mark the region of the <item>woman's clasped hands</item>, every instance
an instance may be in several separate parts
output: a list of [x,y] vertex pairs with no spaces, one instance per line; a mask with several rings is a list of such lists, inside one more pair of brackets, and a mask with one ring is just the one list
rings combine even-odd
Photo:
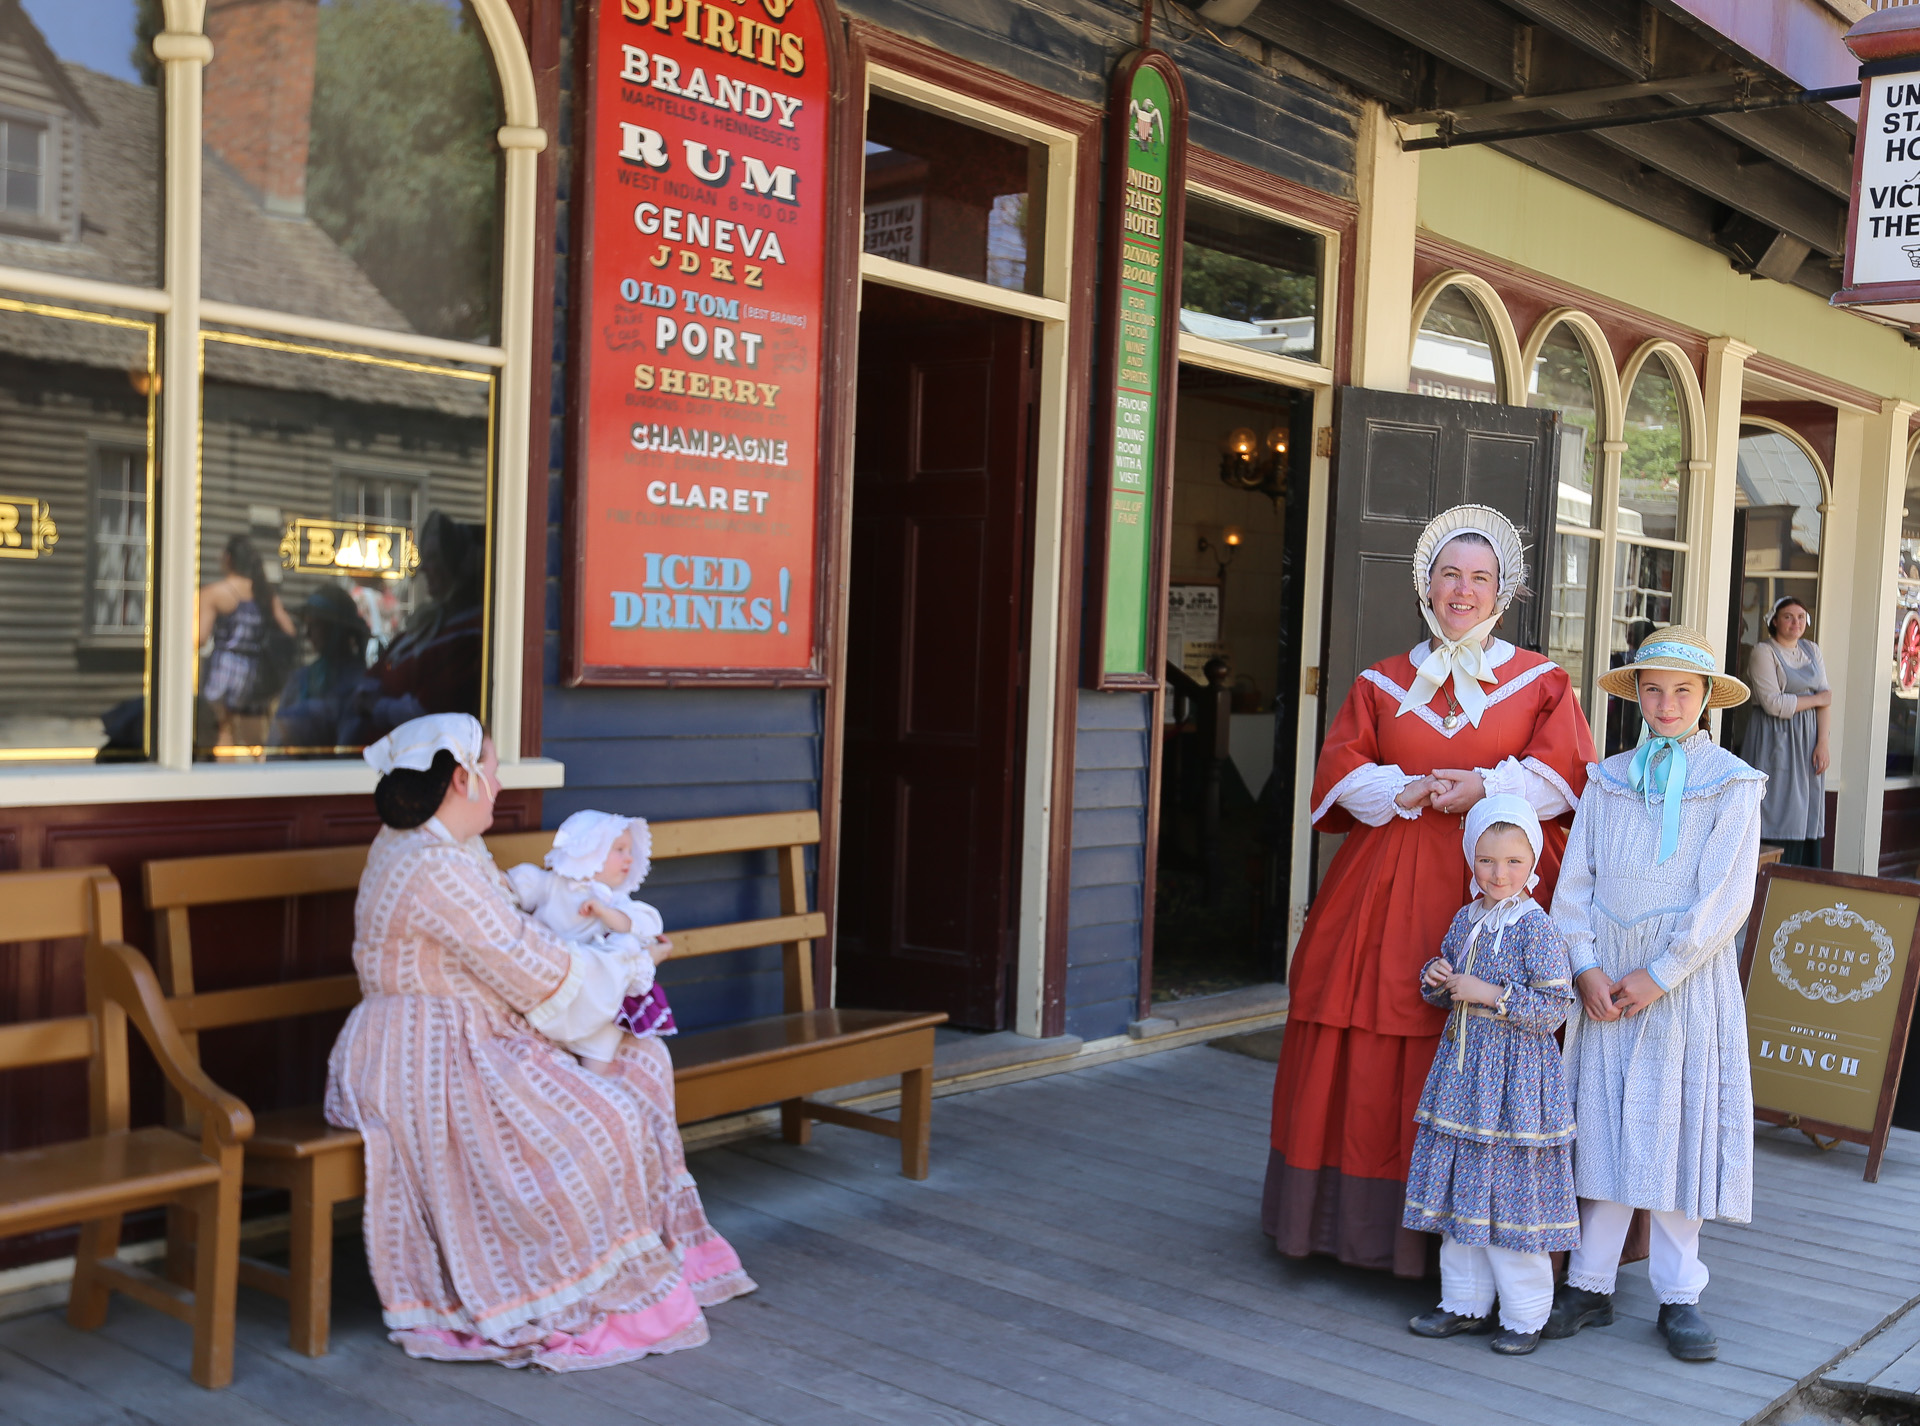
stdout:
[[1401,808],[1411,811],[1429,806],[1440,812],[1452,815],[1463,814],[1488,794],[1482,775],[1477,770],[1443,768],[1409,782],[1395,800]]

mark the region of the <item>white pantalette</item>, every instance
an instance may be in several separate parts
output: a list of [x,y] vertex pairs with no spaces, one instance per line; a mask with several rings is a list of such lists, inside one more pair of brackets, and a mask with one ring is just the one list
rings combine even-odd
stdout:
[[[1699,1240],[1704,1221],[1674,1211],[1651,1210],[1649,1281],[1661,1304],[1698,1303],[1710,1275],[1699,1259]],[[1634,1209],[1617,1202],[1580,1199],[1581,1243],[1570,1255],[1566,1281],[1571,1286],[1610,1295],[1614,1292],[1618,1266]]]
[[1553,1271],[1548,1253],[1523,1253],[1496,1246],[1461,1244],[1443,1237],[1440,1255],[1442,1286],[1441,1310],[1468,1317],[1485,1317],[1498,1299],[1501,1325],[1508,1330],[1523,1333],[1538,1331],[1547,1321],[1553,1302]]

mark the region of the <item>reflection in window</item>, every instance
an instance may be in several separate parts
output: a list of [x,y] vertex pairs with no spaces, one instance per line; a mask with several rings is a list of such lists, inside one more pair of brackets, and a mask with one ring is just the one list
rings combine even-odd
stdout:
[[1737,669],[1746,669],[1753,646],[1767,635],[1764,626],[1774,600],[1790,594],[1802,601],[1810,613],[1809,636],[1818,638],[1818,590],[1824,493],[1819,471],[1802,445],[1779,431],[1756,425],[1743,425],[1739,438],[1736,492],[1736,547],[1745,550],[1739,592]]
[[1591,646],[1590,635],[1594,597],[1593,566],[1600,547],[1598,540],[1562,533],[1556,543],[1556,563],[1552,573],[1552,590],[1548,609],[1547,656],[1567,671],[1577,698],[1584,703],[1588,681]]
[[144,320],[0,298],[0,607],[6,614],[6,677],[0,679],[0,760],[145,758],[150,740],[144,693],[148,667],[149,467],[154,331]]
[[[216,720],[214,755],[226,757],[348,756],[409,718],[448,710],[481,714],[484,696],[492,379],[489,373],[289,344],[236,334],[208,334],[206,352],[200,545],[203,594],[226,582],[234,617],[222,626],[217,610],[205,621],[198,687]],[[244,540],[261,563],[244,590],[231,578],[235,540]]]
[[[487,45],[471,6],[444,0],[326,0],[295,5],[229,4],[208,6],[205,24],[217,58],[204,72],[205,289],[209,298],[352,323],[464,340],[491,341],[497,332],[496,264],[500,112]],[[220,63],[222,54],[248,57],[240,63]]]
[[1005,137],[876,93],[868,107],[865,155],[863,252],[1013,290],[1037,293],[1041,290],[1046,148]]
[[149,534],[148,529],[147,453],[143,447],[101,446],[94,450],[93,465],[95,471],[91,555],[91,632],[97,635],[144,635],[147,615]]
[[0,266],[57,271],[65,275],[140,286],[158,285],[159,277],[161,106],[161,66],[151,53],[151,39],[160,27],[160,5],[129,0],[0,0],[0,203]]
[[1451,399],[1491,403],[1500,401],[1500,369],[1485,317],[1465,288],[1457,284],[1446,287],[1431,302],[1414,340],[1409,390],[1415,393]]
[[1920,452],[1909,463],[1906,482],[1905,505],[1896,560],[1896,606],[1893,623],[1892,692],[1889,707],[1887,771],[1889,777],[1912,777],[1920,774],[1920,660]]
[[1592,495],[1597,480],[1600,433],[1597,390],[1587,349],[1574,328],[1565,322],[1556,325],[1543,343],[1529,375],[1528,405],[1538,409],[1556,409],[1562,416],[1556,519],[1559,524],[1586,527],[1597,525]]
[[[1610,667],[1620,667],[1631,662],[1641,643],[1657,628],[1672,623],[1677,615],[1683,557],[1679,551],[1641,546],[1622,541],[1616,548],[1611,634]],[[1608,756],[1636,744],[1641,726],[1637,703],[1609,696],[1608,701],[1606,752]]]
[[1669,540],[1681,540],[1685,508],[1686,461],[1690,457],[1679,390],[1664,357],[1655,356],[1643,365],[1627,397],[1624,437],[1627,447],[1623,457],[1619,493],[1619,533],[1624,539],[1645,536]]
[[1181,295],[1181,331],[1307,362],[1318,360],[1319,277],[1324,240],[1319,236],[1192,193],[1187,197]]

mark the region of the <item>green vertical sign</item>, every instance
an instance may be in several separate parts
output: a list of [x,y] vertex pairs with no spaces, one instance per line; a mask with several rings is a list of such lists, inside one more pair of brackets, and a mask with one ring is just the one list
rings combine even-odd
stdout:
[[1125,161],[1119,261],[1118,304],[1112,331],[1115,392],[1110,433],[1104,671],[1119,674],[1146,674],[1150,625],[1155,490],[1164,473],[1156,470],[1163,361],[1163,301],[1170,254],[1177,252],[1177,235],[1167,231],[1173,105],[1166,78],[1154,65],[1141,63],[1133,72],[1126,116]]

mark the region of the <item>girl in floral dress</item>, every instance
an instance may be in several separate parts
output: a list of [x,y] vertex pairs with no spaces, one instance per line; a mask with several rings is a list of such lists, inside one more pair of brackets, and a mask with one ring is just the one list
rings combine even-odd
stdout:
[[1497,1295],[1502,1329],[1492,1340],[1492,1350],[1514,1356],[1534,1351],[1554,1303],[1550,1252],[1574,1247],[1580,1234],[1569,1151],[1575,1130],[1555,1037],[1573,1002],[1567,946],[1551,919],[1530,897],[1544,834],[1527,799],[1503,795],[1482,799],[1465,818],[1464,849],[1481,895],[1456,915],[1437,955],[1423,966],[1419,982],[1426,1001],[1452,1011],[1420,1101],[1403,1223],[1408,1229],[1443,1233],[1441,1304],[1408,1324],[1415,1334],[1437,1338],[1489,1330]]

